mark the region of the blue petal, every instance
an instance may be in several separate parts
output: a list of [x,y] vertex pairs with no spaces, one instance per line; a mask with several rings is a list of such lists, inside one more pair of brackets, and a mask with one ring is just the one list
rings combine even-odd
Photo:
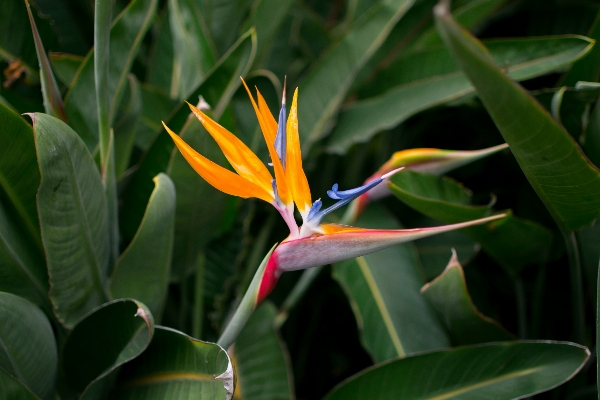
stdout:
[[322,206],[322,201],[319,199],[315,201],[312,206],[307,217],[307,220],[310,221],[320,210]]
[[285,169],[286,165],[286,128],[287,118],[286,107],[283,103],[279,114],[278,127],[277,134],[275,139],[274,146],[280,160],[284,169]]
[[349,203],[356,198],[376,186],[384,180],[382,177],[372,181],[367,184],[357,188],[343,191],[338,191],[338,183],[334,184],[331,190],[327,191],[328,196],[333,199],[339,201],[324,210],[320,211],[321,203],[316,210],[315,208],[316,202],[311,209],[308,216],[307,220],[318,219],[319,221],[327,214]]

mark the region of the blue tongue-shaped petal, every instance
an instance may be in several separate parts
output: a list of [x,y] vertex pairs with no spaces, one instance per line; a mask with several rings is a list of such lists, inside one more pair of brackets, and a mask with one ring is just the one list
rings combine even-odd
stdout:
[[278,121],[278,128],[277,133],[274,144],[275,149],[281,162],[284,169],[286,168],[286,126],[287,122],[286,101],[286,89],[285,87],[286,83],[284,79],[284,87],[282,97],[282,106],[280,110]]
[[333,185],[332,189],[327,191],[327,195],[331,198],[339,201],[324,210],[320,210],[322,204],[320,200],[315,201],[309,213],[307,220],[312,222],[314,224],[319,223],[322,218],[329,213],[347,204],[364,193],[368,191],[399,171],[404,168],[399,168],[388,173],[358,188],[341,191],[338,190],[338,185],[337,183]]

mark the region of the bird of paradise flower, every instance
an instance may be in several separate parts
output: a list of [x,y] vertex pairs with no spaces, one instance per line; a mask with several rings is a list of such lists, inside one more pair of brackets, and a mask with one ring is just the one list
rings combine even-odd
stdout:
[[[282,104],[277,122],[258,89],[256,101],[243,80],[269,151],[275,179],[264,163],[238,138],[193,105],[188,103],[192,112],[216,142],[233,168],[235,173],[209,160],[193,149],[163,123],[182,155],[199,175],[218,190],[228,194],[245,198],[257,198],[272,204],[281,215],[289,228],[290,235],[267,255],[259,268],[249,289],[218,343],[226,348],[233,342],[254,309],[272,291],[282,272],[311,268],[357,257],[387,248],[393,245],[502,218],[503,214],[457,224],[428,228],[406,229],[368,229],[322,222],[325,216],[371,190],[403,168],[398,168],[377,176],[361,187],[348,190],[339,190],[337,183],[326,194],[336,202],[328,208],[322,209],[322,200],[312,201],[310,189],[303,168],[298,126],[298,89],[295,90],[289,114],[287,114],[285,88],[282,98]],[[294,203],[301,216],[302,224],[298,225],[294,216]]]

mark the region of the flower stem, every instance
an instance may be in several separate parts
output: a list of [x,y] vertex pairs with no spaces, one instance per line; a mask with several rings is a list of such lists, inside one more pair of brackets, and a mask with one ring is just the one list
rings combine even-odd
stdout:
[[584,314],[584,304],[582,280],[581,264],[578,246],[574,232],[567,232],[563,231],[567,252],[569,264],[571,284],[572,309],[573,319],[573,329],[574,339],[577,343],[584,344],[584,325],[585,321]]
[[227,349],[234,343],[237,337],[244,327],[257,305],[256,300],[264,272],[268,261],[277,244],[275,244],[263,259],[252,280],[248,288],[232,317],[217,342],[222,348]]

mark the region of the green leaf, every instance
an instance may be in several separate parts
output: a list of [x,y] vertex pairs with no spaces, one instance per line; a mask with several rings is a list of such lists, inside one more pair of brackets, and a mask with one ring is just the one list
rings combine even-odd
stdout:
[[[418,261],[413,247],[409,244],[403,244],[352,260],[336,263],[333,268],[333,276],[340,284],[347,294],[354,310],[361,334],[363,345],[372,356],[377,363],[394,358],[403,357],[417,352],[444,348],[450,345],[444,330],[433,309],[420,294],[420,289],[424,283],[418,269]],[[399,228],[393,217],[373,205],[359,219],[358,224],[372,228],[395,229]],[[402,285],[402,290],[398,290],[398,285]]]
[[456,252],[453,251],[451,259],[442,274],[421,289],[423,295],[436,310],[446,327],[452,343],[455,346],[492,342],[512,340],[513,336],[495,321],[480,313],[472,302],[467,288],[463,270],[457,258]]
[[306,150],[325,133],[332,119],[338,111],[349,89],[360,70],[384,41],[394,26],[412,5],[415,0],[381,0],[376,7],[372,7],[367,13],[357,20],[351,30],[340,41],[333,45],[315,65],[308,77],[301,84],[302,90],[303,106],[299,108],[299,124],[301,128],[301,142]]
[[[222,228],[227,211],[231,211],[229,205],[231,201],[229,196],[217,190],[200,177],[183,157],[179,151],[175,150],[172,154],[168,169],[168,175],[172,178],[177,190],[177,200],[175,230],[175,239],[173,259],[173,277],[182,277],[192,270],[199,254],[209,241],[224,233]],[[183,140],[210,160],[221,165],[226,165],[227,161],[219,147],[198,121],[193,117],[186,125],[180,134]]]
[[[218,121],[235,90],[240,86],[240,76],[244,76],[252,64],[254,58],[256,46],[256,36],[254,30],[250,30],[240,38],[227,54],[223,56],[215,66],[212,71],[188,99],[189,103],[196,104],[198,100],[200,93],[214,110],[214,116]],[[121,220],[121,232],[125,238],[131,238],[137,229],[142,218],[144,210],[153,187],[152,180],[158,173],[166,171],[174,148],[174,143],[166,131],[160,126],[160,133],[142,159],[138,170],[125,194],[123,208],[124,216]],[[190,114],[189,107],[184,103],[180,103],[171,115],[166,124],[175,132],[179,132],[185,124]],[[225,127],[229,127],[224,122],[220,121]]]
[[28,0],[25,0],[25,3],[32,31],[39,65],[40,73],[42,94],[46,113],[66,121],[66,116],[62,97],[53,73],[45,50],[33,17]]
[[174,399],[183,400],[187,399],[220,400],[225,399],[227,391],[224,384],[233,384],[233,375],[223,381],[216,378],[225,372],[230,364],[228,355],[225,350],[216,344],[200,341],[175,330],[164,327],[156,327],[152,342],[142,355],[122,369],[116,391],[112,393],[114,399]]
[[[42,311],[33,304],[22,298],[12,294],[0,292],[0,340],[0,383],[2,379],[2,375],[7,374],[15,378],[32,392],[41,398],[48,399],[52,397],[57,372],[58,356],[53,330],[48,320]],[[12,397],[3,397],[7,399],[12,399]]]
[[325,400],[379,399],[458,399],[465,400],[487,398],[509,399],[522,398],[554,388],[568,380],[582,368],[590,353],[588,349],[576,344],[561,342],[527,342],[523,341],[472,346],[428,353],[398,360],[368,369],[342,383],[327,396]]
[[139,229],[131,243],[118,260],[110,282],[110,292],[113,298],[134,298],[146,304],[156,319],[160,320],[168,287],[170,266],[173,247],[173,236],[175,212],[175,186],[168,176],[161,173],[155,179],[155,189],[151,196],[143,219]]
[[115,165],[116,177],[120,178],[128,167],[134,143],[137,130],[142,112],[142,98],[140,86],[136,77],[132,73],[128,77],[128,84],[126,94],[123,99],[122,109],[115,122],[114,128],[115,136]]
[[500,70],[494,66],[487,52],[480,42],[463,30],[452,18],[444,4],[435,7],[436,23],[445,43],[477,91],[478,95],[505,139],[527,178],[554,218],[563,230],[573,230],[589,223],[600,215],[600,171],[589,163],[569,134],[520,86],[510,79]]
[[56,53],[50,52],[49,57],[54,71],[59,80],[66,86],[70,88],[75,77],[84,59],[82,56],[64,53]]
[[[379,74],[375,80],[369,83],[369,98],[358,101],[342,111],[328,143],[328,151],[341,154],[345,153],[352,144],[366,142],[378,132],[395,126],[421,111],[463,97],[476,91],[472,85],[453,60],[451,55],[444,47],[411,53],[395,62]],[[543,75],[565,66],[578,59],[588,52],[591,46],[589,39],[573,35],[555,37],[493,40],[485,42],[496,64],[507,69],[509,76],[516,80],[524,80]]]
[[[454,17],[461,25],[467,29],[471,29],[482,23],[486,19],[498,11],[498,9],[506,3],[506,0],[473,0],[455,9],[452,13]],[[419,49],[428,48],[442,44],[441,38],[433,26],[421,35],[414,45],[414,48]]]
[[245,400],[280,400],[293,398],[292,387],[293,389],[291,367],[285,346],[274,327],[274,322],[277,311],[274,305],[267,301],[260,305],[254,312],[235,342],[233,359],[235,359],[238,376],[236,391]]
[[[194,0],[169,0],[169,12],[171,35],[173,39],[174,58],[172,89],[177,88],[176,92],[171,91],[172,95],[176,93],[176,97],[185,100],[204,79],[217,61],[206,33],[207,28],[203,26],[204,14],[200,12],[199,7]],[[231,29],[230,20],[223,26],[235,34],[235,30]]]
[[[156,11],[157,0],[133,0],[114,20],[110,35],[109,75],[107,88],[110,101],[110,116],[114,117],[116,108],[119,104],[119,98],[134,60],[137,54],[144,36]],[[90,150],[95,149],[99,139],[98,128],[97,105],[94,78],[94,54],[92,50],[85,58],[73,81],[72,86],[65,99],[65,106],[70,126],[80,135]]]
[[36,202],[36,196],[40,180],[40,175],[36,159],[34,140],[31,126],[20,116],[0,103],[0,141],[2,145],[0,149],[0,187],[14,212],[18,216],[20,223],[29,236],[41,251],[42,250]]
[[569,86],[574,86],[577,82],[582,81],[597,82],[600,74],[600,46],[597,45],[598,40],[600,40],[600,13],[599,11],[592,26],[589,30],[587,36],[596,41],[596,45],[592,49],[586,57],[576,62],[570,69],[562,81],[562,85]]
[[[392,177],[388,186],[394,195],[412,208],[431,218],[447,223],[456,223],[481,218],[494,213],[493,209],[488,206],[477,206],[471,205],[471,193],[455,181],[445,177],[439,177],[431,174],[408,171],[404,171]],[[515,217],[509,209],[505,218],[484,225],[465,228],[464,232],[481,244],[483,250],[513,275],[517,275],[524,266],[544,261],[550,247],[552,237],[550,231],[534,222]]]
[[91,155],[83,142],[73,130],[60,120],[44,114],[32,114],[37,153],[41,175],[41,182],[37,198],[43,242],[46,253],[51,286],[50,295],[57,316],[67,327],[71,327],[80,317],[105,301],[106,297],[105,286],[109,252],[107,203],[101,178]]
[[[463,233],[458,231],[451,231],[446,233],[432,236],[415,241],[414,243],[417,249],[426,279],[429,280],[434,278],[443,272],[444,264],[451,249],[455,249],[458,255],[459,262],[464,265],[477,254],[480,248],[479,244]],[[420,222],[419,226],[424,226]]]
[[133,299],[120,299],[105,304],[95,309],[78,321],[65,342],[62,353],[63,367],[68,384],[74,389],[82,393],[81,399],[94,399],[105,398],[113,383],[119,367],[138,357],[148,346],[152,339],[154,331],[154,321],[151,313],[145,305]]
[[0,397],[2,398],[14,400],[35,400],[40,399],[29,390],[15,378],[7,374],[0,370]]

